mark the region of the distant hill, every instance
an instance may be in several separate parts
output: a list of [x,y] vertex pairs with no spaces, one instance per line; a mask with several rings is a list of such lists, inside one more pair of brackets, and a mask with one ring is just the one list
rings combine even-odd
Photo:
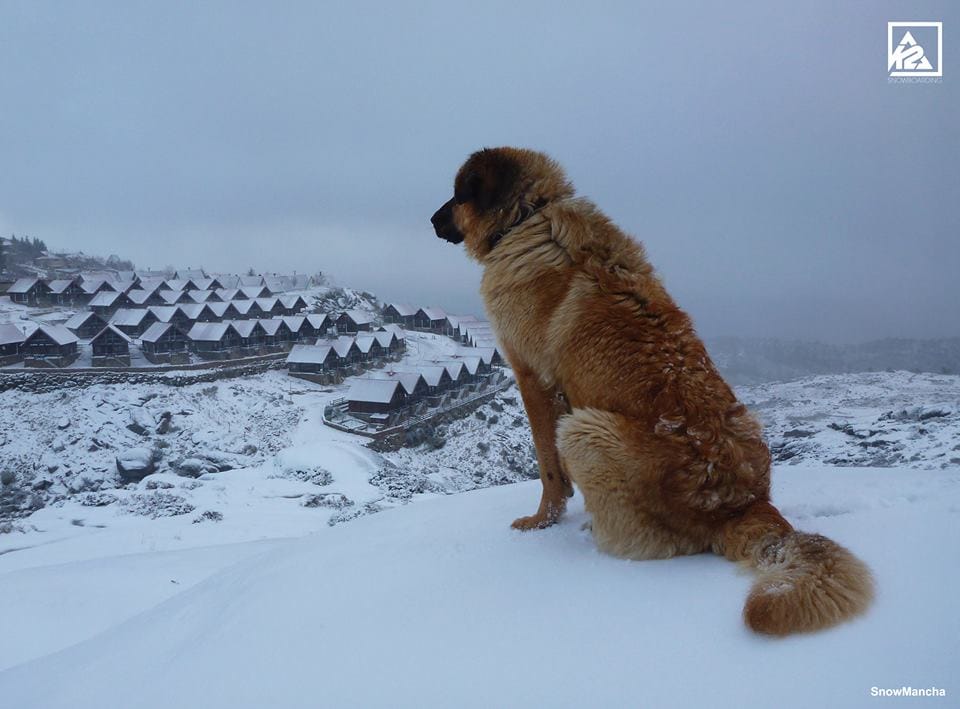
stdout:
[[71,253],[50,251],[43,240],[33,237],[11,235],[10,237],[0,237],[0,280],[15,280],[16,278],[34,276],[54,278],[61,277],[71,277],[82,271],[133,271],[135,267],[132,261],[123,259],[115,255],[111,255],[105,258],[80,252]]
[[960,337],[926,340],[904,339],[884,339],[853,345],[839,345],[791,340],[721,337],[708,340],[707,346],[712,358],[725,376],[734,384],[747,384],[790,380],[813,375],[902,370],[943,374],[960,374]]

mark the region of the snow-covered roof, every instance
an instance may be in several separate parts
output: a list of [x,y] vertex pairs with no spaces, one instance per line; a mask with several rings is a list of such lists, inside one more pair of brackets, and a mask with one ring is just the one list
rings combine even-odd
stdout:
[[76,282],[74,279],[57,279],[49,282],[48,286],[52,294],[61,294]]
[[92,318],[103,319],[98,315],[91,311],[82,311],[76,313],[64,324],[68,329],[73,330],[80,328]]
[[168,279],[165,281],[166,289],[174,291],[180,291],[184,290],[187,284],[187,280],[180,278],[175,278],[171,279]]
[[122,295],[122,294],[116,291],[102,291],[93,296],[89,303],[89,307],[108,307],[114,304]]
[[279,329],[284,323],[281,318],[265,318],[255,321],[259,323],[268,336],[272,336],[276,335]]
[[293,332],[298,332],[306,320],[305,316],[284,316],[280,319],[286,323],[289,329]]
[[40,282],[40,278],[21,278],[14,282],[6,291],[7,294],[24,294],[28,292]]
[[438,365],[434,366],[426,365],[403,365],[395,367],[395,371],[407,371],[419,373],[424,379],[429,386],[439,386],[446,370],[443,366]]
[[434,363],[445,368],[451,379],[456,380],[460,377],[462,371],[466,368],[462,360],[434,360]]
[[279,299],[284,308],[305,307],[307,304],[304,298],[298,295],[289,295],[285,296],[281,296]]
[[239,292],[238,288],[220,288],[213,291],[224,301],[232,301]]
[[143,308],[139,309],[118,309],[110,320],[110,324],[120,327],[135,327],[140,325],[145,317],[151,312],[146,309]]
[[154,314],[160,322],[169,322],[181,309],[177,306],[151,306],[147,309]]
[[253,299],[260,297],[264,289],[264,285],[259,285],[249,286],[245,285],[240,288],[239,291],[248,298]]
[[172,305],[183,301],[184,299],[189,300],[189,297],[184,290],[177,290],[163,289],[158,291],[158,295],[168,304]]
[[369,353],[376,339],[371,335],[366,336],[359,336],[354,340],[361,353]]
[[213,278],[203,277],[190,278],[191,279],[197,289],[205,290],[209,289],[213,282]]
[[5,345],[15,343],[23,342],[25,338],[24,334],[20,329],[13,325],[8,323],[0,323],[0,345]]
[[422,308],[417,312],[423,312],[427,319],[434,321],[442,320],[446,318],[446,313],[442,309],[434,307],[428,307],[426,308]]
[[160,289],[164,286],[165,280],[161,277],[157,278],[145,278],[140,280],[137,287],[150,293],[152,293]]
[[166,334],[169,329],[175,327],[172,323],[157,322],[152,324],[143,334],[140,338],[142,342],[148,342],[155,343]]
[[238,281],[241,288],[255,286],[262,286],[264,282],[262,276],[257,275],[251,276],[244,275],[238,277]]
[[30,339],[38,333],[44,333],[58,345],[65,345],[78,342],[78,338],[75,335],[62,325],[54,325],[44,324],[39,326],[26,337],[25,341]]
[[397,339],[395,333],[391,332],[377,332],[372,335],[383,348],[390,348]]
[[265,277],[264,282],[266,286],[271,292],[276,293],[289,290],[291,284],[285,279],[281,277]]
[[312,345],[298,344],[293,347],[290,352],[287,359],[287,363],[318,364],[324,363],[329,356],[332,349],[330,345]]
[[406,303],[400,303],[392,302],[388,303],[387,307],[392,307],[401,317],[408,317],[413,316],[417,313],[418,309],[417,307]]
[[265,312],[269,312],[275,307],[278,302],[278,298],[274,297],[265,297],[261,298],[257,298],[253,301]]
[[198,319],[204,310],[208,308],[208,304],[204,303],[190,303],[186,304],[181,304],[177,306],[189,319],[194,320]]
[[261,332],[263,332],[263,328],[259,326],[259,320],[232,320],[227,322],[241,337],[248,338],[252,336],[255,330],[259,328]]
[[492,346],[488,347],[461,347],[456,350],[454,356],[465,358],[476,358],[482,361],[486,364],[491,364],[495,355],[498,351],[495,347]]
[[91,342],[95,341],[109,331],[120,337],[128,343],[132,343],[132,339],[112,324],[109,324],[95,335],[91,340]]
[[372,323],[374,319],[373,315],[365,311],[352,309],[343,312],[342,315],[346,315],[351,321],[358,325],[362,325]]
[[142,289],[133,289],[126,293],[131,302],[137,305],[142,305],[152,296],[152,292]]
[[389,332],[395,334],[397,338],[401,340],[405,339],[405,330],[398,324],[392,323],[390,324],[383,325],[378,328],[378,331]]
[[325,314],[309,314],[305,316],[311,326],[316,329],[324,328],[329,326],[329,317]]
[[398,389],[401,385],[398,380],[368,379],[361,378],[354,381],[346,398],[351,401],[375,403],[388,403],[392,401]]
[[413,395],[418,385],[422,381],[426,384],[421,374],[411,371],[381,370],[366,374],[366,378],[399,382],[407,395]]
[[187,292],[188,296],[197,303],[203,303],[208,301],[213,294],[213,292],[208,290],[193,289],[188,291]]
[[345,339],[339,339],[332,343],[332,347],[341,358],[346,358],[350,356],[352,350],[356,350],[356,345],[352,338],[347,338]]
[[213,312],[216,317],[221,318],[223,317],[226,311],[229,306],[229,303],[223,302],[210,302],[205,304],[208,309]]
[[175,274],[175,278],[184,280],[189,279],[202,279],[206,278],[206,275],[202,269],[178,269]]
[[187,334],[190,339],[194,341],[220,341],[231,327],[230,323],[220,322],[222,323],[197,323],[193,325]]

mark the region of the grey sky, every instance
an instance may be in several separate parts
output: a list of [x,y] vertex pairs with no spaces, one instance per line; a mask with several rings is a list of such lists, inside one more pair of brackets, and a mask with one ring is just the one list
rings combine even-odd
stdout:
[[[644,244],[671,291],[705,334],[763,335],[850,341],[878,337],[960,335],[960,83],[960,2],[606,3],[561,8],[561,3],[264,3],[0,2],[0,233],[39,236],[51,246],[131,258],[143,267],[173,264],[228,270],[329,271],[342,284],[371,289],[383,297],[477,312],[479,271],[460,250],[434,238],[428,217],[451,194],[453,173],[468,153],[482,146],[514,144],[546,150],[566,166],[577,187]],[[944,81],[931,85],[888,84],[886,73],[887,20],[944,21]]]

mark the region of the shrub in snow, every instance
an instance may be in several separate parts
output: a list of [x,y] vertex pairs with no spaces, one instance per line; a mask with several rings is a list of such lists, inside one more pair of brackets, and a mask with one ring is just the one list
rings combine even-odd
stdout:
[[491,415],[487,420],[488,425],[492,426],[498,423],[499,421],[499,416],[497,415]]
[[154,518],[176,516],[192,512],[195,508],[182,497],[168,492],[154,492],[143,494],[135,494],[120,503],[130,513]]
[[12,469],[4,468],[0,473],[0,482],[5,486],[12,485],[16,478],[16,474]]
[[223,515],[221,512],[212,510],[206,510],[191,521],[195,524],[207,521],[219,522],[223,520]]
[[502,404],[501,404],[495,400],[489,402],[490,408],[497,412],[503,412],[504,408]]
[[79,501],[82,506],[98,507],[105,506],[115,503],[118,498],[114,495],[103,492],[91,492],[80,496]]
[[487,417],[485,413],[482,409],[478,409],[474,414],[474,416],[478,419],[482,421],[486,421]]
[[167,481],[160,479],[146,479],[145,482],[145,489],[149,490],[164,489],[169,489],[173,487],[173,484]]
[[302,498],[301,505],[310,508],[315,508],[319,507],[340,510],[354,505],[353,501],[341,493],[323,493],[321,494],[307,495]]

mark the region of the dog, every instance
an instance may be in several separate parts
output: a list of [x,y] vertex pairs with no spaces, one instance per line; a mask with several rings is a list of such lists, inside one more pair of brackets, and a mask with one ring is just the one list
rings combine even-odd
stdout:
[[759,424],[719,374],[688,317],[669,296],[638,242],[631,239],[587,199],[577,197],[562,168],[548,156],[531,150],[506,147],[475,151],[456,173],[453,196],[430,219],[438,237],[463,247],[483,268],[481,292],[493,329],[515,376],[529,418],[540,469],[543,493],[536,513],[512,522],[520,531],[548,527],[563,514],[574,483],[583,495],[597,547],[611,554],[632,559],[655,559],[710,551],[749,566],[759,572],[743,610],[746,626],[759,633],[777,636],[826,628],[864,612],[873,598],[873,580],[868,567],[845,548],[823,536],[796,531],[770,502],[771,458]]

